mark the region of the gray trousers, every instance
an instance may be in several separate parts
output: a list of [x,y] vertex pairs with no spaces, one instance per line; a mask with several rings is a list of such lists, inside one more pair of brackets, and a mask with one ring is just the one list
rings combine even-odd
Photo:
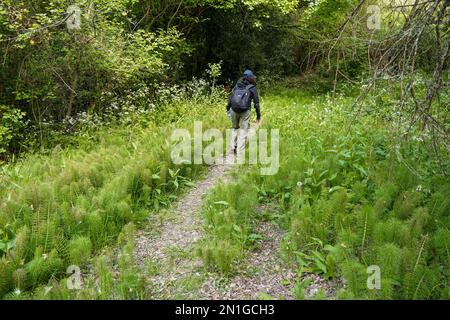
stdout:
[[232,151],[235,147],[238,152],[244,151],[250,124],[250,119],[251,111],[249,110],[241,113],[237,113],[232,110],[231,109],[232,132],[231,137],[230,148]]

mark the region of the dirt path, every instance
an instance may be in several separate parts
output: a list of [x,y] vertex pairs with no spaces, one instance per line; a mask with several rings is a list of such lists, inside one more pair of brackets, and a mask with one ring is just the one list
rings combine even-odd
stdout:
[[205,178],[199,182],[169,210],[163,222],[159,227],[159,232],[143,231],[138,234],[136,244],[136,259],[138,264],[148,275],[155,298],[174,298],[178,296],[186,298],[194,298],[193,292],[183,292],[181,282],[196,273],[196,269],[202,266],[201,260],[195,258],[194,246],[196,242],[202,238],[202,231],[203,223],[199,213],[202,203],[203,196],[220,180],[224,180],[226,173],[233,167],[234,155],[226,155],[224,164],[215,165],[210,168]]
[[298,280],[298,275],[295,267],[287,265],[282,258],[280,253],[281,243],[284,233],[274,222],[261,222],[257,227],[255,231],[264,237],[260,245],[256,250],[249,252],[248,257],[240,266],[236,271],[236,275],[223,283],[214,275],[210,275],[201,289],[201,299],[228,300],[255,299],[284,299],[288,300],[295,299],[294,290],[295,284],[299,281],[301,282],[308,281],[309,285],[307,285],[304,291],[304,299],[310,299],[322,288],[328,299],[333,299],[338,288],[343,285],[339,281],[327,280],[315,274],[305,273]]
[[227,299],[231,300],[240,299],[260,299],[269,297],[279,299],[293,299],[293,290],[296,279],[296,274],[295,270],[285,265],[279,254],[280,242],[283,236],[283,232],[274,223],[268,222],[263,222],[257,227],[255,231],[264,237],[259,247],[254,251],[250,252],[247,259],[239,268],[236,275],[223,284],[217,281],[217,278],[211,275],[205,283],[201,290],[203,299]]
[[[269,297],[279,299],[293,299],[294,286],[297,280],[297,274],[295,269],[284,264],[279,254],[280,243],[284,233],[278,226],[270,222],[263,222],[258,225],[256,232],[262,235],[263,239],[259,247],[248,254],[246,261],[242,262],[232,278],[224,278],[218,274],[208,273],[203,266],[202,262],[195,253],[195,245],[203,236],[203,222],[200,214],[203,197],[219,181],[227,181],[227,172],[233,167],[234,155],[226,155],[223,164],[212,166],[202,180],[168,210],[164,216],[160,216],[159,226],[157,216],[150,223],[148,228],[139,232],[136,241],[136,259],[139,269],[147,276],[152,299],[260,299]],[[322,287],[331,295],[333,291],[333,285],[314,275],[308,275],[312,280],[312,285],[306,290],[307,296]]]

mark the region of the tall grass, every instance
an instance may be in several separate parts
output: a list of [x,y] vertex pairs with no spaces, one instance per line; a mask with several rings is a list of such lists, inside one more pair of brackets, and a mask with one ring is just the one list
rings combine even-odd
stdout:
[[[258,167],[241,168],[236,184],[217,187],[208,198],[203,211],[209,236],[199,250],[206,263],[214,269],[229,274],[248,248],[254,225],[261,216],[256,209],[266,203],[275,203],[280,210],[271,217],[287,231],[281,246],[287,261],[299,265],[301,271],[315,272],[327,277],[343,277],[346,283],[345,288],[338,293],[338,298],[431,299],[448,299],[450,295],[448,286],[450,254],[449,218],[450,206],[450,183],[437,169],[438,165],[430,156],[425,142],[410,140],[399,142],[395,134],[395,128],[379,113],[363,114],[356,118],[350,109],[353,98],[340,96],[333,99],[326,95],[315,95],[303,90],[278,88],[264,94],[264,127],[280,129],[280,171],[274,176],[260,176]],[[368,290],[366,267],[377,264],[381,270],[381,290]]]
[[[20,291],[21,295],[35,292],[37,296],[43,297],[41,287],[60,281],[65,288],[66,268],[70,265],[84,266],[93,263],[99,271],[105,270],[106,266],[100,255],[104,248],[115,244],[124,227],[130,224],[139,225],[155,212],[169,204],[187,186],[202,173],[204,167],[200,165],[186,164],[175,166],[170,159],[171,144],[170,136],[173,129],[180,127],[193,129],[193,119],[203,121],[205,129],[219,126],[224,120],[222,101],[207,97],[194,101],[180,101],[157,110],[146,119],[139,119],[140,126],[104,128],[93,137],[97,144],[87,143],[76,149],[56,150],[49,155],[32,155],[19,163],[3,168],[0,191],[0,229],[2,233],[2,241],[10,245],[0,247],[0,296],[9,296]],[[132,281],[134,270],[123,272],[122,284]],[[120,264],[124,270],[133,265],[124,255]],[[126,288],[122,288],[120,298],[131,298]],[[108,284],[107,274],[101,275]],[[126,253],[131,256],[129,245]],[[48,298],[53,294],[46,292]]]

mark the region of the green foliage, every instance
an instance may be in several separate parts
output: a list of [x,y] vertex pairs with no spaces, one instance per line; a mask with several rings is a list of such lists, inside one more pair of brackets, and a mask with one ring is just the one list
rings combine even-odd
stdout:
[[198,252],[208,266],[215,267],[220,271],[226,273],[230,273],[237,260],[243,257],[244,249],[254,244],[254,234],[252,231],[251,221],[254,216],[254,208],[257,202],[257,193],[255,189],[251,188],[250,184],[242,182],[235,184],[219,185],[207,199],[204,208],[203,213],[206,223],[206,230],[210,233],[210,238],[201,245]]
[[70,240],[68,244],[68,248],[70,263],[76,265],[80,266],[88,262],[91,255],[92,247],[91,240],[87,237],[80,236]]
[[10,291],[13,287],[13,280],[14,264],[13,264],[5,258],[3,257],[4,258],[0,258],[0,294],[4,295],[5,294]]
[[14,231],[11,225],[6,225],[4,229],[0,229],[0,253],[3,257],[3,255],[8,253],[11,249],[13,249],[15,245],[15,241],[14,236],[15,238]]
[[16,236],[15,234],[14,242],[14,246],[12,250],[10,251],[10,255],[12,259],[16,264],[20,264],[24,261],[29,257],[29,242],[30,232],[27,226],[24,226],[18,230]]
[[304,300],[305,298],[305,292],[306,288],[310,285],[311,281],[311,279],[301,280],[300,278],[296,283],[294,287],[294,293],[295,299],[300,300]]
[[342,272],[342,274],[346,281],[346,285],[349,291],[356,297],[362,297],[367,290],[366,284],[367,278],[366,267],[362,264],[356,261],[345,261],[340,265]]
[[134,244],[135,230],[135,226],[132,224],[128,224],[124,226],[122,231],[118,238],[118,242],[122,247],[122,251],[119,257],[118,263],[120,270],[120,276],[118,285],[118,289],[121,299],[142,299],[145,293],[145,278],[138,273],[134,256],[135,242]]
[[[116,1],[112,4],[106,1],[82,1],[77,3],[82,9],[81,23],[82,27],[79,31],[68,31],[65,25],[65,11],[72,1],[62,0],[34,4],[22,1],[13,1],[7,0],[1,3],[4,10],[0,11],[0,50],[4,62],[0,67],[0,159],[11,153],[18,153],[25,144],[32,147],[36,144],[43,146],[52,146],[70,142],[66,134],[74,132],[78,124],[89,114],[104,115],[111,106],[104,96],[113,94],[122,96],[156,82],[172,80],[173,74],[178,73],[181,68],[178,61],[182,55],[188,55],[191,50],[176,27],[153,31],[138,29],[131,32],[127,27],[126,18],[122,15],[135,1]],[[27,125],[27,138],[24,133],[25,119],[32,120]]]
[[0,104],[0,164],[2,163],[1,160],[5,158],[9,153],[20,151],[21,147],[24,142],[25,137],[24,132],[25,124],[23,120],[25,113],[15,108],[9,108],[6,106]]
[[420,192],[412,191],[408,191],[401,193],[397,199],[394,204],[393,210],[398,218],[403,219],[405,219],[409,217],[413,214],[413,211],[417,206],[420,202],[421,193]]
[[[266,128],[281,128],[280,167],[277,175],[260,177],[257,166],[237,173],[237,182],[226,186],[218,185],[207,198],[203,211],[208,237],[201,246],[201,255],[207,263],[228,274],[249,248],[246,243],[246,237],[251,231],[256,219],[253,212],[257,206],[273,202],[277,204],[276,220],[287,232],[280,245],[286,259],[300,268],[300,274],[305,271],[317,273],[327,278],[344,278],[345,286],[338,294],[339,299],[440,299],[449,295],[447,286],[449,257],[448,216],[448,181],[432,170],[433,163],[428,161],[428,150],[398,158],[395,150],[414,148],[415,141],[406,141],[399,146],[388,137],[396,131],[383,121],[375,120],[372,115],[363,115],[349,128],[348,99],[344,97],[331,100],[323,96],[311,97],[308,91],[276,88],[265,95],[266,103],[272,107],[267,112],[265,124]],[[381,289],[372,291],[367,288],[367,266],[376,265],[381,268]],[[294,293],[300,299],[304,298],[304,286],[297,284]],[[233,193],[246,187],[246,192]],[[422,172],[424,176],[419,176],[414,172]],[[252,195],[256,187],[256,196]]]
[[[49,156],[39,154],[31,155],[14,165],[5,166],[0,177],[0,214],[1,292],[1,296],[13,292],[19,284],[22,292],[32,292],[42,298],[66,298],[97,297],[91,291],[93,284],[77,295],[69,290],[64,282],[65,268],[74,264],[84,268],[92,260],[101,270],[107,267],[95,258],[105,247],[114,245],[118,240],[124,251],[119,263],[123,271],[119,278],[114,277],[111,294],[105,292],[100,296],[104,298],[113,296],[128,299],[141,298],[144,294],[142,280],[137,274],[133,260],[130,223],[139,224],[168,205],[203,172],[204,166],[191,164],[175,165],[169,162],[171,147],[167,131],[182,126],[192,129],[192,119],[203,120],[205,129],[216,126],[226,118],[215,96],[206,96],[198,100],[180,100],[174,105],[160,109],[157,115],[144,115],[147,127],[124,128],[119,126],[99,130],[93,140],[97,141],[95,149],[88,144],[77,148],[55,151]],[[172,123],[172,117],[179,112],[187,115],[182,122]],[[203,103],[207,103],[211,108],[208,114],[203,113]],[[105,290],[111,285],[105,274]]]
[[134,258],[134,248],[135,226],[131,223],[124,226],[118,237],[117,242],[119,249],[118,256],[109,248],[104,248],[102,255],[97,256],[93,258],[93,268],[87,273],[81,272],[82,278],[81,288],[74,290],[69,290],[67,284],[68,279],[63,278],[59,281],[53,280],[49,281],[48,285],[43,287],[38,287],[34,292],[34,297],[41,299],[121,299],[143,299],[147,298],[147,285],[144,277],[138,272]]
[[26,272],[29,277],[31,284],[35,284],[44,282],[48,281],[52,277],[57,276],[58,272],[62,272],[63,266],[63,262],[61,258],[59,258],[56,250],[52,250],[49,254],[43,253],[42,247],[36,248],[34,259],[29,262],[25,265]]
[[241,248],[237,245],[233,244],[230,240],[217,240],[215,241],[209,241],[201,246],[198,251],[198,255],[202,258],[206,265],[213,268],[217,268],[217,270],[225,274],[229,274],[233,269],[235,262],[236,261],[241,258],[243,253]]
[[[81,8],[81,29],[69,31],[66,27],[66,9],[75,2],[68,0],[42,1],[38,3],[26,1],[4,0],[0,8],[0,49],[3,59],[0,69],[0,103],[13,118],[22,117],[27,120],[26,131],[15,123],[0,127],[0,157],[29,148],[74,144],[78,141],[69,137],[92,120],[94,129],[112,115],[124,116],[131,124],[135,118],[129,114],[152,112],[161,101],[167,103],[160,87],[172,87],[193,78],[207,75],[215,88],[217,83],[230,85],[247,67],[256,71],[259,83],[268,85],[286,76],[306,75],[315,92],[336,91],[333,82],[342,78],[352,81],[361,79],[370,67],[369,60],[378,60],[378,53],[373,51],[372,43],[389,43],[383,38],[402,31],[402,22],[406,19],[399,16],[396,8],[389,7],[385,1],[373,1],[360,5],[358,0],[235,0],[231,1],[213,0],[159,0],[150,2],[134,0],[80,0],[75,3]],[[366,109],[388,118],[391,112],[387,105],[395,107],[398,99],[391,99],[391,92],[384,87]],[[367,29],[367,7],[372,4],[380,5],[384,14],[381,30],[374,31]],[[435,47],[424,51],[420,45],[417,65],[427,71],[431,70],[430,62],[437,60]],[[435,37],[431,28],[425,28],[420,41],[426,43]],[[347,84],[343,87],[356,92],[358,87]],[[357,7],[354,17],[347,23],[346,18]],[[424,94],[423,83],[416,93]],[[416,82],[425,82],[419,76]],[[404,8],[407,15],[410,8]]]
[[[333,86],[333,80],[342,76],[351,81],[360,79],[367,70],[367,59],[378,54],[368,47],[402,26],[391,20],[376,33],[366,30],[366,2],[340,33],[335,34],[359,0],[296,1],[292,0],[192,0],[188,1],[86,0],[76,1],[83,11],[81,31],[67,31],[64,19],[67,6],[74,3],[68,0],[41,1],[3,0],[0,6],[0,165],[14,154],[40,146],[42,152],[0,167],[0,297],[22,299],[31,294],[41,298],[143,298],[146,293],[145,285],[137,273],[133,259],[133,229],[173,201],[202,171],[204,167],[186,164],[177,166],[169,162],[170,145],[166,132],[202,119],[210,128],[224,125],[222,84],[239,77],[244,68],[255,69],[260,84],[269,85],[285,76],[316,71],[313,76],[292,79],[264,93],[263,110],[267,128],[282,128],[281,167],[277,175],[260,177],[258,167],[238,169],[236,183],[216,187],[208,196],[202,211],[207,237],[197,251],[209,267],[230,275],[236,263],[262,238],[254,230],[258,206],[276,202],[277,212],[270,216],[287,231],[281,245],[287,261],[327,277],[345,277],[348,287],[339,293],[342,298],[448,298],[450,197],[448,180],[437,168],[448,167],[448,149],[436,147],[433,137],[400,126],[400,135],[391,124],[400,124],[408,105],[398,104],[397,86],[388,82],[367,100],[367,106],[357,119],[350,107],[361,86]],[[63,270],[70,264],[86,265],[92,258],[100,283],[89,277],[85,288],[77,293],[68,291]],[[369,292],[365,286],[365,267],[373,263],[382,266],[382,290]],[[120,245],[119,271],[116,275],[108,254],[98,256],[107,246]],[[417,97],[425,96],[427,75],[417,74]],[[417,65],[429,70],[432,49],[417,57]],[[430,158],[435,152],[443,154],[443,164]],[[430,39],[435,30],[424,29],[422,39]],[[206,75],[213,88],[204,80],[185,80]],[[429,115],[433,119],[446,119],[446,113]],[[304,287],[296,286],[296,295],[302,299]],[[77,147],[44,149],[56,145]],[[362,45],[354,39],[370,39]]]

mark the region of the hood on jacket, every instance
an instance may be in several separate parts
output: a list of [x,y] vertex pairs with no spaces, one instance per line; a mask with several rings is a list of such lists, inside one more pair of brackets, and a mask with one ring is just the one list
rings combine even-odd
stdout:
[[236,84],[237,87],[241,89],[242,89],[249,85],[250,84],[256,85],[256,83],[255,81],[251,81],[251,79],[249,79],[242,77],[244,78],[239,79],[237,83]]

